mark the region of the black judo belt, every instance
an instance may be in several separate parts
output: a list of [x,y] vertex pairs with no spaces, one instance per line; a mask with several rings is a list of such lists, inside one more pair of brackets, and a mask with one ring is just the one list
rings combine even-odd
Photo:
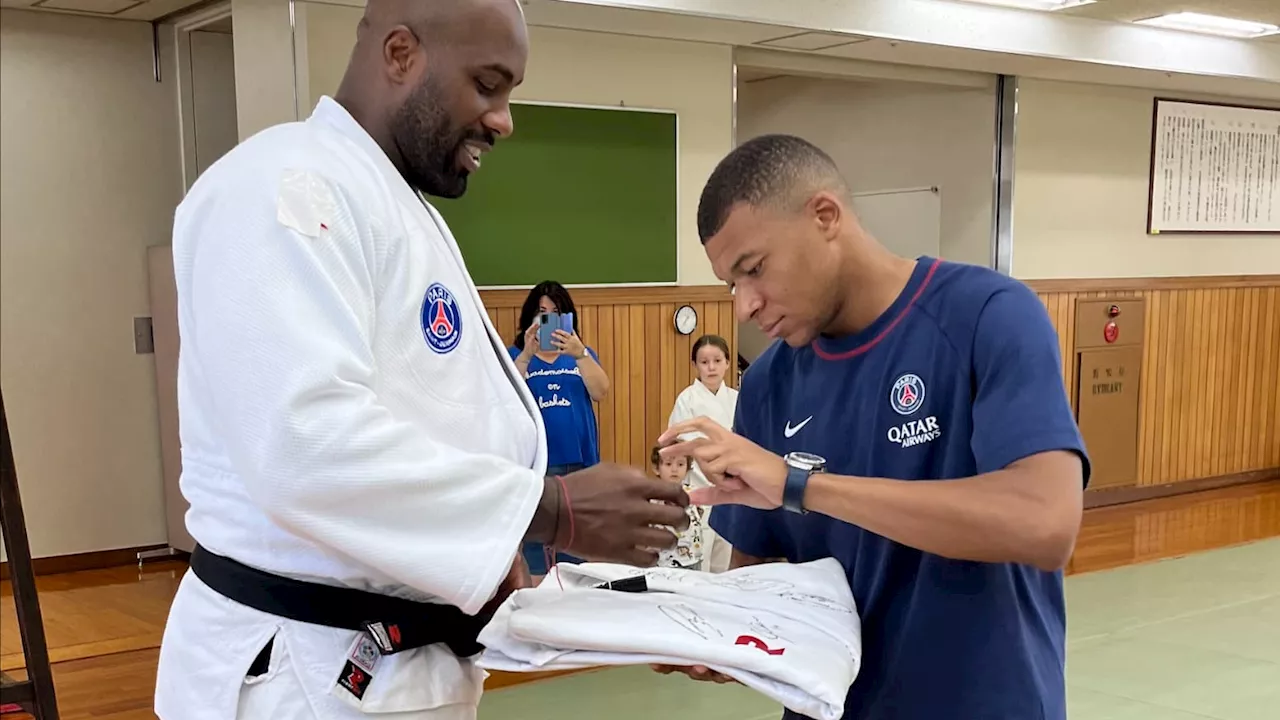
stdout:
[[476,637],[490,618],[483,616],[470,616],[455,606],[420,602],[354,589],[306,582],[278,576],[212,553],[197,545],[191,554],[190,567],[197,577],[215,591],[231,600],[262,612],[295,621],[328,627],[368,632],[384,655],[438,643],[445,643],[458,657],[469,657],[483,650]]

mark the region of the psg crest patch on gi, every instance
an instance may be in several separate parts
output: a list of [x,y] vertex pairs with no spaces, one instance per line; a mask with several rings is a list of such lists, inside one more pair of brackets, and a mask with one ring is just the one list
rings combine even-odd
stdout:
[[925,386],[923,382],[917,375],[908,373],[899,377],[893,385],[890,395],[890,405],[898,413],[902,415],[910,415],[918,411],[924,402],[925,394]]
[[429,286],[424,297],[421,313],[421,323],[425,339],[429,347],[438,354],[445,354],[456,348],[460,340],[462,329],[462,319],[458,305],[452,293],[440,283],[434,283]]

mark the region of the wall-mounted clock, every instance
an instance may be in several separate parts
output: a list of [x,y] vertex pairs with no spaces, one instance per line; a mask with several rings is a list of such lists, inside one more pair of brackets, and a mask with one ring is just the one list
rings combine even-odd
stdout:
[[698,321],[697,311],[691,305],[684,305],[676,310],[673,319],[676,330],[682,335],[690,335],[695,331]]

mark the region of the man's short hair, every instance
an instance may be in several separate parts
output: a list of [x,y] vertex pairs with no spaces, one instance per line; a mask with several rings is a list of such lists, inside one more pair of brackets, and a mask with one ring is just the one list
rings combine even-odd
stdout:
[[770,134],[757,137],[738,146],[716,166],[701,194],[697,215],[698,231],[703,244],[720,231],[734,206],[743,203],[755,207],[770,205],[777,207],[795,206],[805,202],[818,190],[830,190],[847,195],[848,187],[832,158],[815,145],[799,137],[782,134]]

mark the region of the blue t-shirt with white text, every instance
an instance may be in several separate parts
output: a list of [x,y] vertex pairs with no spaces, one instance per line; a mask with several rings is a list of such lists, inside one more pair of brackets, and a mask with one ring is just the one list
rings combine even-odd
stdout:
[[[873,325],[852,336],[820,339],[798,350],[776,342],[744,373],[734,430],[774,453],[809,452],[823,456],[831,474],[911,480],[942,480],[968,477],[1001,469],[1022,458],[1045,451],[1069,450],[1083,457],[1086,485],[1090,466],[1065,391],[1057,336],[1042,303],[1024,284],[985,268],[946,262],[920,257],[910,282],[893,305]],[[846,702],[846,720],[1065,720],[1063,574],[1023,565],[959,561],[917,550],[827,516],[724,506],[711,513],[711,524],[731,545],[752,556],[802,562],[833,556],[844,566],[862,618],[863,665]]]
[[[596,418],[592,401],[575,359],[567,355],[559,355],[554,361],[549,363],[535,356],[531,360],[528,369],[527,383],[542,413],[547,438],[548,466],[558,466],[580,464],[588,467],[599,463],[599,450]],[[512,359],[518,357],[520,351],[514,346],[507,348]],[[598,356],[593,349],[587,348],[590,357],[598,362]]]

